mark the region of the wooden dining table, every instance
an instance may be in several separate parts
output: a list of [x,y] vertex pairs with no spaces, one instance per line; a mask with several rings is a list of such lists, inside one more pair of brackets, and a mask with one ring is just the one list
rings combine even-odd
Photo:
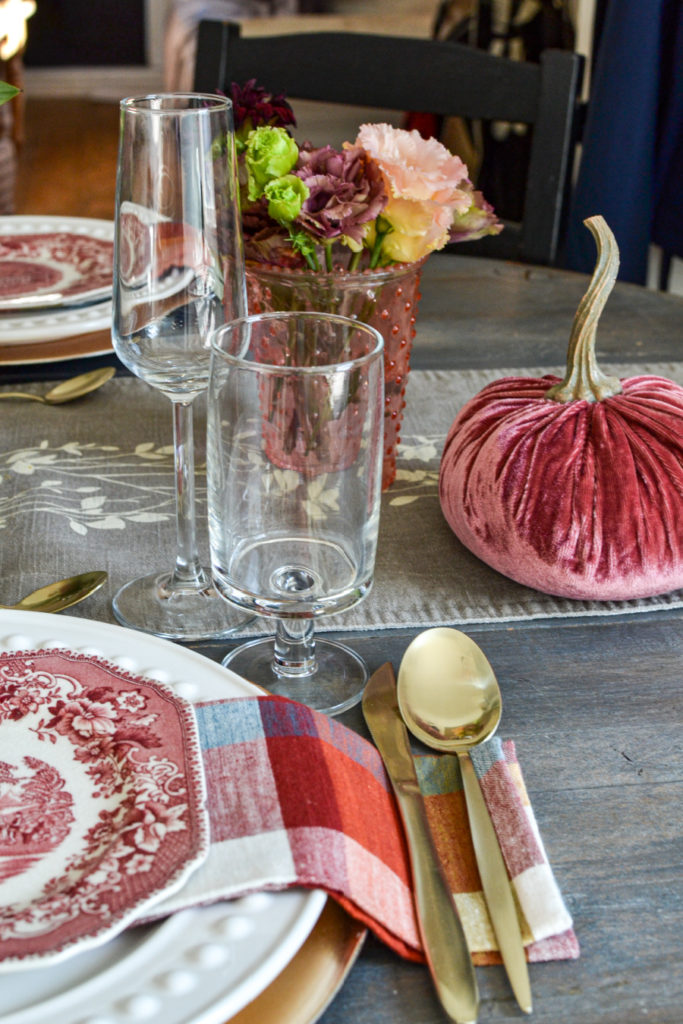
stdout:
[[[547,854],[574,924],[581,951],[579,959],[530,964],[536,1024],[634,1024],[641,1021],[675,1024],[683,1019],[683,753],[681,740],[683,677],[683,594],[667,602],[534,617],[495,617],[463,623],[455,615],[449,624],[467,631],[482,646],[500,682],[503,700],[502,738],[513,739]],[[559,270],[440,253],[425,264],[411,371],[557,370],[563,366],[573,316],[588,278]],[[329,993],[320,1024],[440,1024],[446,1020],[425,967],[405,961],[370,934],[352,964],[349,958],[339,992]],[[664,367],[683,386],[683,298],[617,283],[597,331],[600,363]],[[338,633],[366,659],[371,672],[389,660],[397,670],[404,650],[421,627],[410,624],[364,627],[360,605],[358,626]],[[481,1000],[479,1021],[499,1023],[523,1019],[501,966],[476,968]],[[21,381],[37,385],[102,363],[116,365],[114,354],[79,360],[3,367],[0,384]],[[112,590],[95,596],[69,613],[109,619]],[[4,588],[22,590],[21,567],[6,550],[1,559]],[[235,642],[213,641],[190,645],[207,657],[218,661]],[[359,705],[339,717],[342,722],[369,738]],[[429,532],[415,540],[429,549]]]

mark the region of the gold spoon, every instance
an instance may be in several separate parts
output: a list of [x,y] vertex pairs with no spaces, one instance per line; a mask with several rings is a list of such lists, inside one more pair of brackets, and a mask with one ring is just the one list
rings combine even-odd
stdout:
[[397,693],[400,712],[409,730],[426,745],[458,756],[474,848],[482,884],[498,946],[519,1006],[526,1014],[532,1011],[532,998],[523,944],[512,891],[500,848],[468,751],[494,734],[500,720],[503,703],[497,681],[489,662],[477,644],[462,632],[448,628],[435,628],[420,633],[406,649],[398,674]]
[[102,586],[107,578],[107,573],[103,571],[92,571],[51,583],[30,593],[13,605],[0,605],[0,609],[26,610],[40,612],[59,612],[83,600]]
[[114,376],[117,371],[112,366],[94,370],[60,382],[44,395],[25,392],[0,392],[0,399],[23,399],[36,401],[49,405],[58,405],[81,397],[95,390],[100,387]]

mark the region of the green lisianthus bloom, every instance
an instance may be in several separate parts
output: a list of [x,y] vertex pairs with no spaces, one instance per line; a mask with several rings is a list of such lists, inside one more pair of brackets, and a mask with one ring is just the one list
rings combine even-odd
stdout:
[[245,159],[248,177],[248,199],[253,202],[261,197],[267,184],[271,181],[289,174],[298,160],[298,148],[296,142],[282,127],[261,126],[250,132],[247,141]]
[[268,214],[275,220],[284,225],[291,223],[298,215],[304,202],[310,194],[308,187],[300,178],[293,174],[288,174],[270,181],[264,188],[262,193],[268,202]]

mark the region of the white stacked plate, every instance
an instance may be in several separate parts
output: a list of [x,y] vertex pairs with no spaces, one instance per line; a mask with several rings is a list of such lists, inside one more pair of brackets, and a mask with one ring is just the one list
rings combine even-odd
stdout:
[[0,346],[47,342],[109,328],[111,324],[111,308],[114,222],[87,218],[39,216],[0,216]]

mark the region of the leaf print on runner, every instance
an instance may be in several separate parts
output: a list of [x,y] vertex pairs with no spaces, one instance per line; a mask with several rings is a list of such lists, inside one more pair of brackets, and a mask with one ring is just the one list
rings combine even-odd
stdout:
[[426,498],[438,500],[438,485],[439,463],[444,438],[425,435],[405,435],[398,449],[396,478],[388,494],[388,503],[394,507],[405,506]]
[[[71,530],[80,536],[86,536],[89,531],[121,531],[128,527],[174,521],[175,507],[172,447],[142,441],[129,451],[116,446],[72,441],[53,447],[45,440],[38,445],[0,454],[0,529],[6,528],[15,517],[40,515],[65,520]],[[205,492],[198,488],[199,505],[205,499]],[[17,476],[26,481],[18,488],[14,481]]]
[[81,509],[86,510],[99,509],[106,499],[104,495],[101,494],[81,499]]
[[411,438],[406,437],[402,442],[400,446],[400,456],[402,461],[415,461],[424,462],[430,464],[435,460],[439,460],[443,443],[443,437],[433,438],[418,435]]
[[327,487],[328,474],[323,474],[307,482],[306,497],[304,504],[307,515],[312,519],[323,519],[329,510],[338,511],[339,488],[335,487]]
[[166,446],[161,449],[156,449],[152,442],[146,442],[148,443],[138,444],[135,449],[135,455],[141,458],[152,460],[162,460],[167,455],[173,451]]
[[31,475],[42,466],[51,465],[57,460],[57,455],[40,455],[38,449],[25,449],[15,453],[10,453],[7,457],[7,462],[12,472],[23,475]]

